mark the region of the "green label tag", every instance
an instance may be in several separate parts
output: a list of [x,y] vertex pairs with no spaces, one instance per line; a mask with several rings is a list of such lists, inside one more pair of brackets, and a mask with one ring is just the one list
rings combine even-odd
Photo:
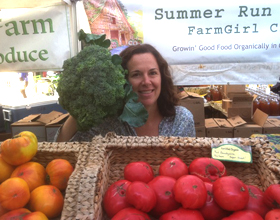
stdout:
[[216,147],[212,147],[212,158],[215,159],[219,160],[235,162],[246,163],[252,163],[252,157],[251,146],[240,146],[232,144],[223,144]]

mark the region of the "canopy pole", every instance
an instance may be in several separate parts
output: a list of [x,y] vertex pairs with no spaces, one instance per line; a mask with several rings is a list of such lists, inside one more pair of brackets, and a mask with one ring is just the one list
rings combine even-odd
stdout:
[[79,47],[78,44],[78,38],[77,21],[77,12],[76,1],[72,2],[71,13],[72,33],[73,39],[72,37],[73,41],[73,44],[72,42],[73,48],[73,52],[72,56],[78,55],[77,54],[79,49],[77,48]]

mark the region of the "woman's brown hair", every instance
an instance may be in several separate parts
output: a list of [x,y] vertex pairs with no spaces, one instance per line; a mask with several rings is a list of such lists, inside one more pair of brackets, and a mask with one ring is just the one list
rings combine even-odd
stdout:
[[132,57],[132,56],[136,54],[151,53],[156,58],[157,64],[158,64],[161,76],[161,92],[159,97],[157,101],[160,113],[164,116],[174,116],[175,114],[175,106],[178,105],[179,97],[178,99],[177,91],[175,88],[171,75],[170,68],[167,62],[162,56],[152,45],[148,44],[141,44],[139,45],[135,45],[127,47],[127,48],[120,53],[120,55],[122,58],[122,64],[121,64],[124,69],[127,70],[127,64]]

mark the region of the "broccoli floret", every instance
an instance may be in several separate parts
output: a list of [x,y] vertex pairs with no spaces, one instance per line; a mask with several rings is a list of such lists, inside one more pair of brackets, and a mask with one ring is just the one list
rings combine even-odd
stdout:
[[125,104],[125,93],[124,86],[126,82],[125,78],[124,71],[120,64],[113,64],[110,50],[98,45],[91,45],[86,47],[74,57],[64,61],[63,67],[63,71],[59,79],[58,84],[57,91],[59,95],[59,102],[64,109],[66,110],[77,120],[78,130],[83,131],[90,129],[93,126],[98,126],[105,118],[122,115],[121,114]]

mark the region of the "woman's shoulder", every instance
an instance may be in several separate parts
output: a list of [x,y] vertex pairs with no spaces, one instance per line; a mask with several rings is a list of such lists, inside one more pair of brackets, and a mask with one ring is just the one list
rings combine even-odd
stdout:
[[194,117],[190,110],[189,111],[186,107],[182,106],[178,106],[174,107],[176,108],[176,114],[174,120],[175,121],[178,123],[182,124],[183,123],[194,123]]
[[186,116],[184,115],[190,116],[194,116],[192,114],[186,107],[182,106],[175,106],[176,114],[176,116]]
[[190,110],[183,106],[176,106],[176,114],[175,121],[176,125],[180,128],[180,132],[178,132],[178,136],[183,136],[194,137],[196,136],[195,132],[194,119],[193,115]]
[[160,135],[167,136],[176,136],[191,137],[195,137],[195,133],[193,116],[191,112],[186,108],[182,106],[175,106],[175,110],[176,112],[175,116],[165,118],[160,125]]

